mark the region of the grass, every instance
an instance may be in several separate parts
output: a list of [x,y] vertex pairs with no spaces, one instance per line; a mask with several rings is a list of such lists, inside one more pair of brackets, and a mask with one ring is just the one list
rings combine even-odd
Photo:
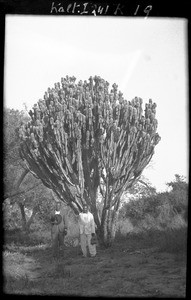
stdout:
[[16,230],[12,230],[5,232],[5,244],[9,244],[12,243],[19,246],[21,245],[24,246],[36,246],[36,245],[49,243],[51,239],[50,232],[45,230],[38,230],[34,229],[29,232],[24,232],[20,229],[14,229]]
[[[185,228],[162,231],[152,230],[136,233],[128,233],[125,237],[118,232],[115,242],[111,248],[103,249],[97,248],[97,257],[84,259],[79,254],[79,249],[71,247],[66,247],[65,252],[55,259],[52,256],[52,252],[50,246],[49,233],[46,231],[32,232],[27,235],[18,230],[6,233],[3,257],[4,292],[8,294],[45,295],[110,296],[151,296],[155,287],[161,286],[160,292],[164,294],[163,290],[166,282],[169,282],[165,292],[167,296],[173,293],[179,296],[184,296],[185,290],[186,248],[186,241],[187,233]],[[150,250],[155,249],[153,254]]]
[[142,229],[137,230],[137,228],[134,230],[128,231],[125,233],[122,231],[118,230],[116,238],[117,243],[124,240],[124,238],[129,239],[131,239],[131,241],[135,241],[135,243],[139,241],[139,245],[144,248],[145,247],[157,247],[159,251],[163,251],[171,253],[175,253],[186,252],[187,250],[187,228],[184,226],[177,226],[173,228],[171,228],[167,227],[162,230],[154,227],[150,229]]
[[186,228],[179,228],[177,229],[169,229],[165,230],[159,239],[158,243],[160,243],[160,250],[163,251],[170,252],[174,253],[187,252],[187,232]]
[[173,253],[187,252],[187,229],[185,228],[168,229],[170,228],[167,229],[163,231],[159,230],[150,230],[144,233],[140,233],[143,244],[148,245],[151,247],[153,246],[157,247],[159,251]]

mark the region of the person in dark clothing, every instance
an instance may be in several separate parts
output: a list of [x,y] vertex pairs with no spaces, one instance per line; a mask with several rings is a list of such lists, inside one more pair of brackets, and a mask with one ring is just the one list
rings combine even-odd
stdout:
[[60,249],[64,247],[64,238],[67,233],[67,225],[65,216],[63,208],[61,206],[61,202],[56,202],[56,206],[54,212],[52,212],[51,217],[51,225],[52,223],[51,233],[52,243],[53,255],[56,256],[58,255]]

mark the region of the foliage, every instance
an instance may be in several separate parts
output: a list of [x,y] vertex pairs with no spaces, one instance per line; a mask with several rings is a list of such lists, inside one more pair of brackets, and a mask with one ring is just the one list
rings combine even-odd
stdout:
[[[54,88],[45,92],[44,99],[40,99],[29,112],[31,119],[28,123],[22,125],[19,131],[21,142],[20,154],[33,174],[40,178],[46,187],[51,188],[60,199],[78,213],[82,210],[82,205],[85,201],[91,208],[97,225],[106,237],[113,232],[113,227],[123,191],[132,186],[140,176],[143,170],[150,161],[154,153],[154,149],[160,138],[157,132],[156,105],[150,98],[143,114],[142,99],[137,97],[130,101],[125,100],[117,85],[113,84],[109,93],[109,83],[97,76],[89,78],[89,81],[75,83],[76,77],[61,78],[61,83],[56,83]],[[98,187],[104,200],[104,205],[100,219],[97,212],[96,202]]]
[[17,135],[18,130],[17,127],[19,126],[29,119],[25,112],[17,110],[6,108],[4,110],[4,146],[4,189],[5,195],[10,194],[11,192],[15,190],[15,184],[18,179],[22,174],[24,166],[19,154],[19,144],[18,133]]
[[184,176],[181,176],[177,174],[175,174],[175,180],[166,184],[173,189],[171,190],[170,195],[170,199],[169,199],[177,213],[182,214],[183,214],[185,219],[187,220],[188,206],[188,184]]
[[178,176],[174,181],[169,184],[174,187],[171,191],[154,194],[152,196],[142,197],[135,200],[132,199],[128,202],[123,204],[119,212],[119,219],[129,219],[132,224],[141,228],[156,228],[160,229],[165,228],[170,228],[178,226],[176,223],[180,225],[187,222],[187,218],[188,186],[184,179],[179,180],[181,176]]
[[188,182],[187,184],[186,179],[185,177],[178,174],[175,174],[175,180],[166,184],[170,187],[171,187],[173,192],[180,191],[184,191],[188,189]]
[[[21,197],[24,204],[27,209],[32,210],[35,208],[37,209],[37,212],[40,218],[40,216],[46,223],[49,217],[49,216],[54,204],[54,199],[51,190],[45,187],[40,180],[36,178],[30,173],[25,177],[21,185],[21,189],[26,190],[25,195],[24,193]],[[35,187],[31,190],[29,189],[33,187]],[[29,190],[27,193],[27,189]]]
[[4,156],[5,160],[9,163],[7,164],[17,166],[21,163],[21,159],[19,155],[19,141],[17,132],[18,130],[17,128],[23,124],[23,122],[25,122],[29,120],[29,118],[24,111],[15,110],[13,109],[5,108],[4,111]]
[[151,183],[145,176],[141,175],[138,181],[129,189],[124,193],[124,198],[127,195],[130,199],[133,195],[134,198],[139,198],[152,196],[156,194],[156,189]]
[[[13,197],[8,201],[7,199],[4,203],[4,229],[10,229],[19,228],[23,227],[24,230],[30,230],[31,223],[37,223],[39,227],[41,223],[48,225],[50,221],[50,213],[53,208],[54,203],[53,198],[51,191],[44,187],[42,183],[40,185],[31,191],[30,191],[18,196]],[[24,216],[22,215],[21,210],[21,204],[24,211]],[[31,174],[30,179],[35,179]],[[26,184],[26,182],[23,183]]]
[[17,205],[11,205],[9,200],[8,199],[4,201],[3,206],[3,226],[5,230],[9,230],[21,227],[22,226],[21,221],[21,214],[19,209]]
[[24,111],[22,111],[11,109],[6,109],[5,107],[4,112],[4,200],[15,191],[15,185],[18,180],[22,175],[24,171],[24,166],[19,154],[19,146],[18,131],[17,127],[21,125],[21,124],[29,119]]
[[[26,212],[28,211],[32,213],[35,211],[44,222],[47,222],[50,211],[48,211],[52,206],[52,202],[53,198],[51,192],[42,184],[40,180],[36,178],[30,173],[23,177],[23,173],[25,172],[24,166],[18,151],[20,143],[18,137],[18,126],[29,120],[29,118],[24,111],[22,111],[11,109],[4,109],[4,151],[5,155],[4,166],[4,175],[4,199],[6,199],[4,202],[4,228],[7,229],[19,228],[23,225],[23,229],[26,225],[31,223],[30,217],[28,217]],[[18,187],[17,185],[20,180],[20,184]]]
[[160,205],[161,201],[162,198],[158,197],[158,195],[154,195],[151,197],[145,197],[139,198],[136,200],[131,200],[123,205],[119,212],[119,216],[123,217],[124,218],[130,218],[130,220],[140,220],[144,218],[145,214],[151,214],[154,216],[156,216],[157,212],[157,207]]
[[[153,197],[157,194],[156,189],[156,188],[152,186],[148,179],[143,176],[140,176],[140,178],[130,189],[126,190],[122,196],[121,200],[121,204],[119,212],[120,217],[121,216],[125,216],[126,210],[124,206],[125,205],[130,201],[131,202],[138,200],[140,200],[144,198],[148,198]],[[129,204],[130,206],[132,205],[130,204]]]

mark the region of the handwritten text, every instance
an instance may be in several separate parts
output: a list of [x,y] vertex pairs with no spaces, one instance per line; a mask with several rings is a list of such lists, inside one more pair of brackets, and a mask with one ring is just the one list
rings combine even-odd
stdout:
[[52,2],[50,12],[52,14],[67,14],[94,15],[94,16],[101,15],[113,15],[120,16],[131,15],[131,14],[135,16],[142,15],[146,17],[148,17],[152,9],[152,5],[142,6],[140,5],[136,5],[131,12],[126,12],[127,8],[123,5],[119,3],[110,5],[108,3],[100,5],[89,2],[82,2],[64,3],[60,2],[58,3]]

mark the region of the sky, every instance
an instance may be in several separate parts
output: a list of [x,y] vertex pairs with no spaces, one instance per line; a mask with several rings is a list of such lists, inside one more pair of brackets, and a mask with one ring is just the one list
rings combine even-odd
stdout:
[[158,120],[158,130],[161,140],[155,149],[151,164],[144,170],[143,174],[159,192],[167,190],[166,183],[175,180],[174,174],[178,174],[188,178],[189,159],[188,154],[188,79],[187,20],[182,18],[142,18],[124,17],[44,16],[7,15],[5,28],[4,99],[4,107],[24,110],[24,102],[29,110],[43,96],[48,87],[52,88],[54,84],[67,75],[74,76],[79,80],[88,80],[90,76],[99,75],[110,83],[110,88],[114,82],[122,92],[125,99],[131,100],[136,96],[142,98],[144,105],[151,98],[157,105],[156,116]]

